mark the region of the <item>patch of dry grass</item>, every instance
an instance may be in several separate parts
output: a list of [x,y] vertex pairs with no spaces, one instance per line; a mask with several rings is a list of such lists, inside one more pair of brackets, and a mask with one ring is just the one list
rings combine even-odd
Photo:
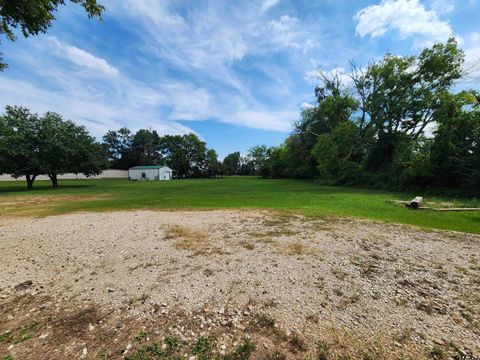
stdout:
[[207,234],[201,231],[193,229],[178,225],[169,225],[166,230],[165,235],[165,240],[177,240],[174,245],[175,249],[192,251],[194,255],[204,255],[214,253],[219,253],[220,251],[219,247],[214,246]]
[[262,231],[256,232],[248,232],[247,235],[254,237],[260,238],[265,237],[288,237],[299,234],[297,232],[283,227],[279,227],[274,229],[261,232]]
[[275,213],[274,216],[263,219],[262,223],[264,226],[271,227],[275,227],[289,225],[290,222],[294,219],[294,215],[293,214],[283,213]]
[[331,269],[331,273],[338,279],[344,281],[348,274],[346,272],[339,268],[336,267]]
[[240,244],[243,247],[248,250],[254,250],[256,245],[251,242],[244,240],[245,241],[241,241]]
[[408,346],[399,347],[392,344],[384,337],[380,335],[374,336],[369,336],[351,332],[346,330],[339,330],[334,328],[324,330],[321,340],[320,338],[317,342],[317,359],[323,360],[330,359],[366,359],[379,360],[406,359],[427,360],[428,356],[425,350],[406,339],[404,344],[408,344]]
[[100,194],[96,195],[52,195],[16,196],[0,197],[0,217],[7,216],[11,218],[20,217],[40,217],[49,215],[55,212],[56,208],[66,203],[77,202],[90,202],[101,201],[109,198],[110,194]]
[[299,243],[292,243],[287,245],[286,254],[291,255],[300,255],[306,253],[306,248],[303,244]]

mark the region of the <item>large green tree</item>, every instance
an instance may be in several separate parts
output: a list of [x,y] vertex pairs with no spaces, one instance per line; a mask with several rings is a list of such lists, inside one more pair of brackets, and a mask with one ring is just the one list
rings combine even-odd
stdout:
[[363,70],[352,65],[352,78],[360,112],[358,123],[365,138],[365,144],[371,147],[367,150],[371,156],[367,159],[367,168],[372,171],[381,171],[388,172],[391,163],[398,152],[397,150],[410,145],[423,134],[427,126],[434,122],[436,112],[442,97],[450,91],[456,80],[460,79],[463,73],[462,67],[464,56],[455,39],[451,38],[445,44],[439,43],[425,49],[417,56],[397,56],[387,53],[382,60],[371,63]]
[[134,157],[137,165],[156,165],[160,164],[161,160],[160,147],[160,138],[156,130],[141,129],[134,134],[132,141],[132,148],[134,153]]
[[31,113],[27,108],[7,106],[5,112],[0,118],[0,173],[8,173],[15,177],[26,176],[27,188],[31,190],[36,177],[43,173],[40,158],[40,149],[38,141],[40,126],[40,120],[38,115]]
[[182,178],[196,176],[202,176],[204,173],[206,157],[206,144],[202,141],[194,134],[188,134],[184,135],[166,135],[160,138],[160,150],[163,157],[171,168],[176,171],[178,177]]
[[[0,35],[4,35],[13,42],[16,38],[15,31],[18,28],[25,37],[46,33],[51,26],[59,6],[65,5],[66,0],[0,0]],[[95,0],[69,0],[73,3],[81,5],[85,10],[89,17],[101,18],[104,7]],[[0,71],[4,69],[7,65],[2,60],[0,52]]]
[[127,169],[133,166],[138,165],[133,146],[133,134],[128,128],[124,127],[116,131],[110,130],[102,138],[105,149],[107,153],[110,168]]
[[238,175],[240,171],[241,163],[241,157],[240,152],[234,152],[229,154],[224,158],[222,166],[223,166],[223,170],[225,174],[230,176],[233,175]]
[[431,173],[432,181],[435,185],[445,187],[458,187],[480,195],[480,106],[471,106],[476,102],[470,93],[462,92],[455,95],[449,94],[444,97],[435,116],[435,120],[438,124],[430,151]]
[[218,156],[215,150],[211,149],[206,150],[205,163],[205,175],[208,177],[215,177],[221,173],[221,164],[218,159]]
[[256,176],[257,175],[262,175],[263,172],[269,158],[269,154],[267,146],[263,145],[256,145],[249,149],[248,153],[248,157],[250,158],[253,163]]
[[52,182],[53,187],[58,187],[58,175],[68,173],[82,173],[88,176],[93,175],[97,175],[105,168],[107,164],[103,148],[89,135],[85,127],[77,125],[71,121],[63,119],[61,115],[52,112],[48,112],[40,118],[38,136],[36,140],[38,144],[41,173],[48,175]]

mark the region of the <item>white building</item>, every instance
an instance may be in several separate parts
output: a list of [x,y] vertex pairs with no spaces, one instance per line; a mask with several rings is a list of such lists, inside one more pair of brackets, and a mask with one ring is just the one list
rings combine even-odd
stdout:
[[171,180],[173,175],[173,170],[166,166],[156,165],[151,166],[136,166],[128,169],[128,176],[129,180]]

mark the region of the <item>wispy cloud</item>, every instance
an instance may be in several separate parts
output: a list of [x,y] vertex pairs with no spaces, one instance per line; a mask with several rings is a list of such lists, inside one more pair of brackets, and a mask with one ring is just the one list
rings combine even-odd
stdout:
[[455,9],[455,1],[453,0],[432,0],[430,6],[430,8],[438,14],[447,14],[453,12]]
[[66,46],[64,49],[65,53],[69,60],[78,65],[93,69],[102,73],[108,76],[118,76],[120,72],[116,68],[108,64],[108,62],[104,59],[97,57],[90,53],[77,47],[73,46]]
[[262,12],[266,12],[267,11],[271,8],[274,7],[278,2],[279,4],[279,0],[263,0],[262,3],[261,8]]
[[348,87],[352,85],[353,81],[351,77],[351,74],[346,71],[344,67],[336,67],[330,70],[316,69],[309,71],[305,74],[305,79],[313,84],[318,84],[322,77],[322,73],[328,77],[334,77],[339,79],[340,83],[344,86]]
[[480,85],[480,33],[476,32],[472,32],[466,36],[464,41],[465,45],[465,62],[464,67],[466,74],[466,82],[473,83]]
[[[317,43],[315,37],[298,19],[287,14],[272,19],[264,13],[277,4],[278,0],[240,2],[240,3],[209,1],[200,5],[179,9],[176,2],[149,0],[145,2],[127,0],[123,2],[111,2],[108,7],[115,18],[134,21],[138,28],[138,35],[144,43],[141,50],[157,59],[162,65],[181,70],[185,79],[201,98],[197,106],[189,109],[185,106],[180,110],[179,101],[174,101],[173,110],[168,118],[186,120],[213,119],[220,121],[229,122],[233,119],[240,125],[256,128],[285,131],[290,125],[292,119],[286,120],[284,114],[290,114],[298,108],[295,100],[283,101],[283,109],[276,104],[268,117],[269,108],[259,100],[256,90],[237,69],[236,65],[242,65],[246,57],[257,56],[279,52],[299,51],[303,53],[314,48]],[[244,114],[243,108],[249,109],[256,115],[250,117],[237,115]],[[282,114],[279,121],[271,121],[277,114]],[[199,90],[200,85],[209,84],[203,90]],[[227,100],[230,107],[224,106]]]

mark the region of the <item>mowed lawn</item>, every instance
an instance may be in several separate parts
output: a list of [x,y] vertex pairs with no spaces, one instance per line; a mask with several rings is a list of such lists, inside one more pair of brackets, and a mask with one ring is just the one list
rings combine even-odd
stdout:
[[233,178],[181,180],[158,182],[130,182],[126,180],[61,180],[59,189],[52,189],[49,181],[36,181],[34,191],[25,191],[25,182],[0,182],[0,216],[41,216],[82,211],[98,211],[140,209],[195,209],[238,208],[269,209],[295,212],[311,216],[328,216],[357,217],[406,224],[410,224],[430,228],[453,230],[480,234],[480,212],[437,212],[426,210],[413,211],[390,202],[390,200],[409,200],[416,195],[423,195],[427,201],[444,202],[452,202],[458,205],[475,207],[480,205],[476,200],[462,200],[430,196],[418,193],[399,193],[341,187],[321,186],[314,182],[293,180],[268,180],[244,177],[231,177]]

